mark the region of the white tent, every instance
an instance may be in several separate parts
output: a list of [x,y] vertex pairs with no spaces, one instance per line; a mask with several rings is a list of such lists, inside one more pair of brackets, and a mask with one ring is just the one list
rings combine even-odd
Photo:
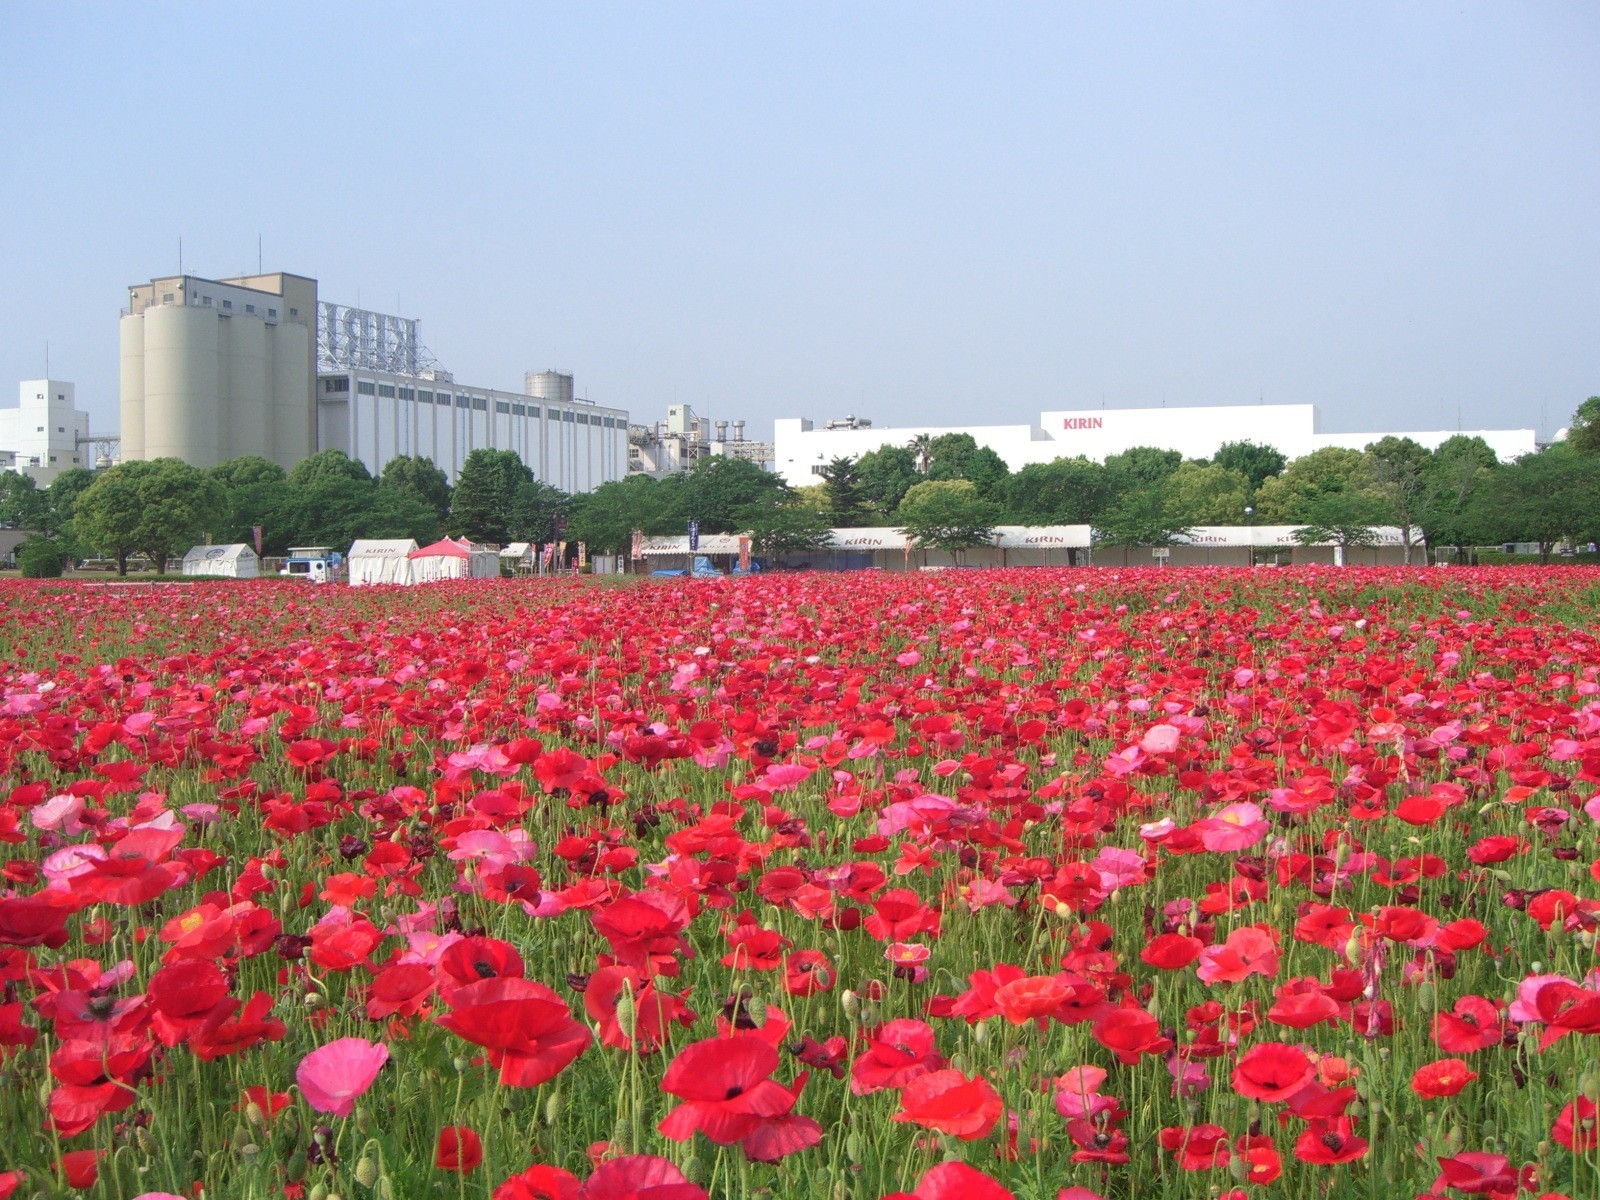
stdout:
[[353,542],[347,557],[348,579],[351,586],[363,586],[379,584],[408,584],[416,582],[413,561],[407,556],[418,547],[415,539],[359,539]]
[[182,574],[186,576],[206,576],[236,578],[258,578],[260,573],[260,561],[254,550],[246,544],[198,545],[191,548],[183,558]]
[[527,542],[512,542],[499,551],[499,558],[509,565],[514,565],[525,560],[530,560],[530,554],[531,544]]
[[500,574],[499,557],[496,552],[474,545],[464,540],[446,538],[427,546],[411,551],[408,558],[415,582],[431,582],[442,579],[479,578],[498,578]]

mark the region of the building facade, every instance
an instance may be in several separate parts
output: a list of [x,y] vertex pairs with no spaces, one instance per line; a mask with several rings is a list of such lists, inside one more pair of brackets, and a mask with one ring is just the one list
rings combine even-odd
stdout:
[[241,455],[260,455],[288,468],[314,452],[316,427],[313,397],[317,281],[283,272],[216,280],[181,274],[130,287],[129,305],[121,318],[121,431],[123,460],[175,457],[202,469]]
[[[1274,447],[1291,459],[1331,446],[1361,449],[1388,433],[1322,433],[1318,411],[1313,405],[1263,405],[1180,408],[1046,411],[1037,424],[960,427],[874,427],[854,418],[817,429],[808,419],[781,419],[775,422],[775,469],[793,486],[813,485],[828,462],[837,457],[855,458],[887,445],[904,446],[917,437],[964,433],[994,450],[1014,472],[1029,464],[1081,456],[1098,461],[1140,445],[1179,451],[1187,458],[1209,458],[1225,443],[1245,440]],[[1533,429],[1407,431],[1391,435],[1410,438],[1431,449],[1457,434],[1482,437],[1504,461],[1536,450]]]
[[576,401],[554,402],[522,394],[463,385],[445,371],[429,370],[415,376],[353,369],[319,374],[317,382],[317,442],[319,449],[336,449],[363,462],[374,476],[394,457],[413,455],[431,459],[454,483],[469,452],[483,448],[516,451],[538,480],[567,492],[585,492],[628,473],[627,412]]
[[747,440],[745,436],[746,421],[718,420],[697,416],[690,405],[676,404],[668,407],[666,420],[651,425],[633,424],[628,429],[629,473],[648,475],[658,479],[691,469],[702,459],[708,457],[741,457],[765,469],[771,469],[774,452],[773,443]]
[[41,487],[46,486],[63,471],[76,467],[93,467],[97,464],[89,460],[89,414],[76,408],[74,383],[62,380],[41,379],[20,382],[17,408],[0,408],[0,468],[31,475]]
[[415,320],[319,301],[315,279],[278,273],[214,280],[182,274],[133,286],[121,323],[121,398],[122,458],[129,460],[175,457],[203,469],[242,455],[261,455],[288,469],[321,449],[335,449],[363,462],[375,476],[392,457],[414,455],[432,459],[454,482],[469,452],[482,448],[514,450],[541,481],[569,492],[586,491],[628,473],[627,412],[573,399],[572,376],[550,371],[528,373],[525,394],[463,385],[435,365],[422,348]]

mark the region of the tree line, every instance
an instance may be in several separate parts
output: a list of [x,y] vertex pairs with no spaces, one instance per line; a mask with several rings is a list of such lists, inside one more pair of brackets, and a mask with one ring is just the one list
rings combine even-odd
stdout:
[[1329,447],[1291,461],[1274,448],[1238,440],[1205,459],[1186,459],[1176,451],[1140,446],[1098,462],[1080,457],[1028,465],[1017,471],[965,433],[922,438],[824,464],[815,485],[797,488],[744,459],[712,457],[664,480],[635,474],[574,496],[541,482],[513,450],[480,449],[468,454],[454,486],[432,461],[417,457],[394,457],[374,478],[363,464],[336,450],[321,451],[287,471],[262,457],[240,457],[204,471],[174,459],[125,462],[102,471],[68,470],[42,490],[27,475],[0,472],[0,525],[35,531],[18,556],[46,562],[108,557],[125,573],[131,558],[148,558],[160,572],[197,541],[253,543],[260,526],[264,553],[278,556],[294,545],[345,547],[357,538],[413,538],[424,544],[447,534],[486,543],[584,541],[592,554],[627,554],[635,530],[651,535],[680,534],[693,519],[703,533],[749,533],[757,554],[811,551],[824,546],[833,527],[892,526],[932,548],[956,549],[988,543],[995,525],[1088,524],[1099,544],[1160,546],[1201,525],[1277,524],[1298,526],[1309,540],[1363,545],[1376,525],[1394,525],[1438,548],[1530,542],[1546,560],[1558,543],[1600,541],[1600,396],[1579,406],[1566,440],[1504,464],[1481,438],[1456,436],[1432,450],[1402,437],[1384,437],[1359,450]]

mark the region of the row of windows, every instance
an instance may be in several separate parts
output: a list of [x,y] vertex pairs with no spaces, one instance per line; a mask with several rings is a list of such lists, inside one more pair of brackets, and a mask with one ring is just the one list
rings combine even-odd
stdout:
[[[357,393],[361,395],[400,399],[449,406],[477,411],[487,411],[487,398],[428,391],[358,380],[356,384]],[[596,414],[550,409],[547,419],[619,430],[627,427],[624,420]],[[541,417],[541,407],[497,399],[494,410],[499,414],[535,418]],[[351,389],[348,376],[323,379],[323,394],[346,394]]]
[[[191,300],[199,300],[203,306],[211,307],[213,300],[211,296],[202,294],[196,291],[191,293]],[[268,307],[265,314],[269,317],[276,318],[279,312],[276,308]],[[163,293],[163,303],[172,303],[175,298],[173,293]],[[233,301],[225,298],[222,302],[223,309],[232,310],[234,306]],[[247,303],[244,310],[249,314],[255,314],[257,310],[255,304]],[[290,312],[291,316],[298,316],[298,310],[291,307]]]

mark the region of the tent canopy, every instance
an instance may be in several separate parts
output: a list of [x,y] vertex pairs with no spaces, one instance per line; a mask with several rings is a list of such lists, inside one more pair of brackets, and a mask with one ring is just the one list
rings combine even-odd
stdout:
[[512,542],[499,551],[499,558],[519,559],[528,555],[530,548],[530,542]]
[[429,545],[414,550],[409,553],[408,558],[415,559],[434,557],[448,557],[465,559],[471,557],[471,551],[467,546],[447,537]]
[[245,543],[222,545],[195,545],[185,555],[183,561],[187,564],[201,562],[224,563],[256,558],[254,550]]

